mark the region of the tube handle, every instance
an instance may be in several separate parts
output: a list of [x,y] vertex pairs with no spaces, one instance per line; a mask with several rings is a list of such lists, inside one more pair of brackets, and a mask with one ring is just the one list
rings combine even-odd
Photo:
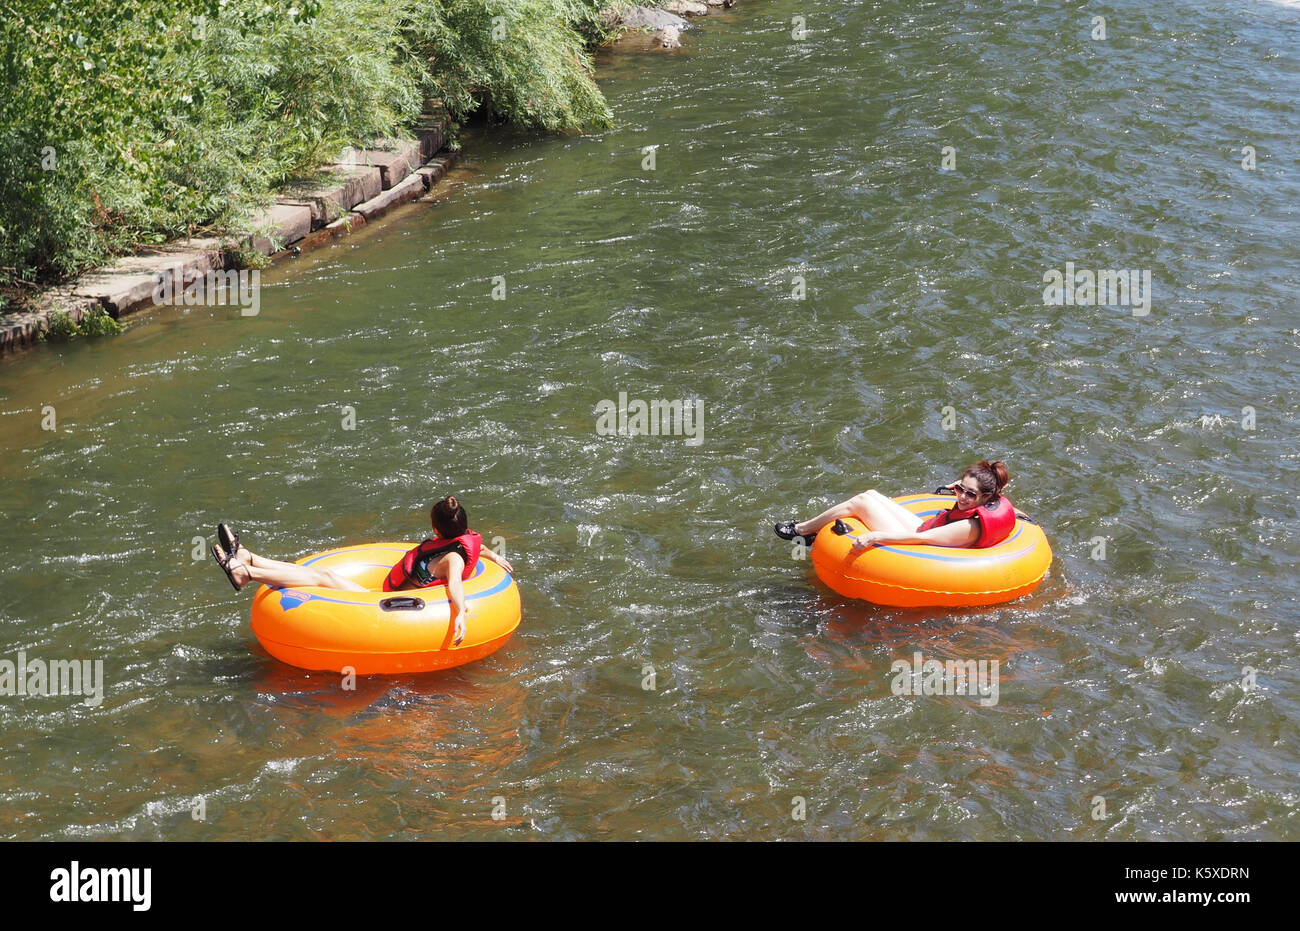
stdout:
[[409,596],[400,596],[382,599],[379,604],[383,611],[418,611],[424,609],[425,603],[423,599]]

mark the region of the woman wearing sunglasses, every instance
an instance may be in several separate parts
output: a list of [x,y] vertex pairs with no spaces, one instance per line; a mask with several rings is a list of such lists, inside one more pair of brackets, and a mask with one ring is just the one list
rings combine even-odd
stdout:
[[941,546],[982,548],[994,546],[1010,535],[1016,520],[1015,507],[1000,493],[1011,478],[1004,462],[982,460],[964,471],[960,479],[944,487],[956,493],[957,501],[952,508],[924,520],[901,505],[873,489],[834,506],[812,519],[800,522],[784,521],[775,526],[775,533],[784,540],[798,540],[810,547],[818,531],[827,524],[845,517],[855,517],[868,527],[869,532],[858,536],[852,547],[857,551],[881,544],[925,544]]

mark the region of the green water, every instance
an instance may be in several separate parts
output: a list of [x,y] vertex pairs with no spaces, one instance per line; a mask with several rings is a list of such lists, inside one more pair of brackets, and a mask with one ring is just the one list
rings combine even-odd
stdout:
[[[474,128],[452,194],[266,274],[256,318],[222,307],[160,310],[119,337],[41,348],[1,367],[0,658],[102,659],[106,688],[98,707],[75,696],[0,696],[7,765],[0,779],[0,832],[14,839],[183,839],[1296,839],[1298,595],[1300,176],[1300,9],[1263,3],[1123,2],[1106,6],[1108,40],[1091,40],[1092,4],[841,4],[763,0],[706,19],[675,55],[602,54],[599,78],[621,125],[607,133],[558,138]],[[248,629],[249,592],[237,595],[192,539],[229,520],[257,552],[289,559],[341,544],[422,537],[430,500],[456,492],[487,542],[501,536],[523,594],[524,622],[508,646],[482,662],[438,675],[362,679],[348,692],[334,675],[295,671],[264,654]],[[1008,461],[1013,501],[1044,525],[1057,557],[1034,595],[999,608],[905,612],[846,601],[827,590],[770,527],[872,486],[892,495],[931,489],[983,455]],[[892,695],[890,664],[914,656],[1000,662],[1000,699]],[[1075,267],[1151,271],[1152,307],[1043,305],[1043,273]],[[597,404],[625,392],[632,399],[700,399],[702,438],[598,435]]]

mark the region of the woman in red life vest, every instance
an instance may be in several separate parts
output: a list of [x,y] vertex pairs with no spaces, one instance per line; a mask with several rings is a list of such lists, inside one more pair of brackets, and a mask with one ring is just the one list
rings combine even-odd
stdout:
[[[513,569],[507,559],[482,546],[480,534],[468,530],[466,512],[454,496],[447,496],[431,508],[431,523],[438,536],[409,550],[390,572],[384,583],[385,592],[446,584],[455,615],[454,643],[459,644],[464,639],[467,608],[461,583],[471,575],[479,557],[486,557],[510,573]],[[318,587],[349,591],[367,591],[364,587],[330,570],[274,560],[259,556],[240,544],[239,537],[225,523],[217,525],[219,545],[212,545],[212,554],[237,591],[251,582],[284,588]]]
[[810,546],[818,531],[828,523],[846,517],[858,518],[870,531],[858,537],[853,546],[856,551],[880,544],[925,544],[942,546],[980,548],[994,546],[1010,535],[1016,520],[1015,507],[1001,493],[1010,477],[1005,463],[982,460],[964,471],[960,479],[946,487],[958,496],[952,508],[925,520],[874,489],[865,492],[830,508],[809,521],[786,521],[776,525],[775,532],[783,539],[797,539]]
[[455,620],[454,644],[461,643],[465,635],[465,620],[468,610],[463,591],[463,581],[470,578],[479,558],[484,557],[498,564],[507,572],[514,571],[508,560],[483,545],[479,533],[468,529],[467,513],[454,496],[449,496],[435,504],[431,510],[431,523],[438,536],[426,540],[406,553],[390,572],[384,583],[383,591],[397,591],[446,584]]

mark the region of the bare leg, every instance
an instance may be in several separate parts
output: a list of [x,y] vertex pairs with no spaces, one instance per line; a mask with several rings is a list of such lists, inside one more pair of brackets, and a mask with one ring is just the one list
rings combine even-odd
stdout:
[[899,523],[899,528],[905,532],[915,531],[925,520],[891,498],[873,489],[865,493],[890,511]]
[[911,533],[924,521],[891,499],[872,489],[831,507],[815,518],[795,524],[796,533],[812,535],[834,520],[846,517],[853,517],[863,522],[870,530]]
[[248,581],[279,587],[318,587],[349,591],[367,591],[364,587],[328,569],[320,569],[268,559],[258,556],[245,548],[241,547],[237,559],[244,563],[243,567],[231,566],[236,583],[243,585]]
[[280,561],[257,555],[245,547],[240,546],[236,555],[239,560],[250,566],[266,570],[285,571],[291,572],[304,567],[294,563]]

